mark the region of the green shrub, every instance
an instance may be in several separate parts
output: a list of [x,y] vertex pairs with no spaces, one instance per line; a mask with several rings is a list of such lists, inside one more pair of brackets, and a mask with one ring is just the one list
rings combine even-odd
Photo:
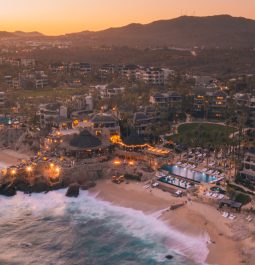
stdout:
[[124,175],[125,179],[130,180],[141,181],[142,177],[141,175],[134,175],[130,174],[126,174]]
[[231,186],[228,186],[227,191],[231,200],[238,202],[239,202],[245,205],[246,204],[250,202],[252,200],[250,195],[247,194],[243,192],[235,190],[236,189],[229,187]]

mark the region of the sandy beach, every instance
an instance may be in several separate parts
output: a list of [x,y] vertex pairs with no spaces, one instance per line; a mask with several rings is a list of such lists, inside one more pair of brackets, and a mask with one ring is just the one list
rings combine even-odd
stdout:
[[22,159],[29,159],[29,156],[25,154],[21,153],[8,149],[1,149],[0,152],[0,169],[3,168],[13,165],[15,165],[19,163]]
[[119,185],[114,184],[109,180],[99,181],[96,187],[91,190],[92,193],[97,194],[98,197],[104,200],[109,201],[114,204],[143,211],[144,213],[149,214],[162,211],[160,217],[162,220],[183,233],[196,236],[201,235],[208,234],[210,238],[210,243],[208,242],[209,253],[206,262],[209,264],[230,265],[247,264],[252,264],[247,255],[244,254],[242,250],[245,247],[250,249],[254,247],[255,249],[255,236],[249,235],[245,240],[239,240],[235,237],[235,233],[232,228],[233,226],[233,221],[224,218],[218,210],[209,205],[193,201],[187,203],[182,207],[173,211],[166,211],[171,205],[187,201],[186,198],[176,198],[167,193],[160,190],[159,189],[147,190],[143,188],[143,183],[132,182],[128,184],[123,183]]

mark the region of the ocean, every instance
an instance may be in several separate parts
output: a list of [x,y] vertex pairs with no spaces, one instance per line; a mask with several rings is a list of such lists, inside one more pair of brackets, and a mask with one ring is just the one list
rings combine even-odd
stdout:
[[[207,243],[208,239],[206,235],[193,237],[184,234],[168,226],[158,218],[160,213],[146,215],[140,211],[112,205],[111,203],[103,201],[83,190],[78,198],[69,198],[65,197],[66,190],[59,190],[43,194],[26,195],[20,192],[14,197],[8,198],[0,196],[0,265],[159,265],[187,265],[204,264],[208,253]],[[166,260],[165,255],[172,255],[174,259]]]

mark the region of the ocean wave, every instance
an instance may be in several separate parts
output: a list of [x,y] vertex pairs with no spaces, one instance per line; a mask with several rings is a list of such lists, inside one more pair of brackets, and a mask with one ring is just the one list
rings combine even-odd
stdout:
[[[208,253],[207,243],[208,241],[207,235],[202,235],[195,237],[184,234],[167,225],[154,214],[148,215],[134,209],[117,206],[105,201],[101,200],[85,191],[81,191],[79,198],[69,198],[65,197],[66,190],[60,190],[42,194],[32,194],[31,196],[18,192],[17,195],[11,198],[0,197],[0,205],[1,209],[0,218],[0,225],[6,225],[4,232],[10,228],[18,229],[18,225],[29,220],[30,226],[25,226],[26,229],[35,235],[38,231],[35,225],[36,221],[40,223],[42,227],[46,227],[51,226],[55,228],[54,233],[60,232],[64,241],[71,248],[69,237],[71,238],[71,231],[78,229],[77,235],[82,234],[84,229],[84,237],[82,242],[75,241],[77,250],[84,243],[88,249],[94,238],[98,238],[101,242],[106,241],[112,236],[120,245],[122,238],[126,242],[123,248],[136,248],[140,256],[153,258],[159,264],[165,264],[165,255],[171,253],[176,257],[180,264],[204,264]],[[33,250],[39,242],[30,243],[30,237],[26,237],[26,243],[19,242],[22,246],[29,244]],[[106,243],[97,251],[111,253],[111,249],[107,250],[111,244]],[[119,264],[114,262],[115,254],[109,264]],[[12,238],[14,241],[16,236],[13,232]],[[58,255],[57,259],[65,258]],[[125,264],[140,264],[131,262]],[[63,231],[63,224],[67,227]],[[88,231],[89,226],[94,229]],[[44,242],[48,242],[46,237]]]
[[7,163],[1,162],[0,163],[0,170],[5,169],[10,166],[12,165]]

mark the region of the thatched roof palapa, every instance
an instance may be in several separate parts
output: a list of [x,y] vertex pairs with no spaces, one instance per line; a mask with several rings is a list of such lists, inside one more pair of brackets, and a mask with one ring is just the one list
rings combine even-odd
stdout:
[[86,149],[95,148],[101,145],[101,141],[96,137],[92,135],[89,131],[85,130],[78,135],[75,135],[75,136],[71,138],[70,143],[69,141],[70,146],[79,149]]

